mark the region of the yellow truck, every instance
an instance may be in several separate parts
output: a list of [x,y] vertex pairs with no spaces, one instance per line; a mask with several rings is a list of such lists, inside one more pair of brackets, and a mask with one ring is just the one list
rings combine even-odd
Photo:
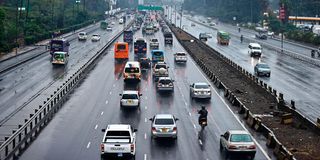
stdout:
[[217,40],[218,44],[225,45],[229,45],[230,37],[229,33],[222,31],[218,31],[217,34]]

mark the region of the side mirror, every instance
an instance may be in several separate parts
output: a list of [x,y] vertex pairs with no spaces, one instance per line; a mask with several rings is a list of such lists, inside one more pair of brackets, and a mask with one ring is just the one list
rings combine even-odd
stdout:
[[191,87],[192,87],[192,85],[188,85]]
[[212,85],[208,84],[209,87],[212,87],[210,86]]
[[176,118],[175,117],[175,121],[178,121],[180,119]]
[[139,94],[139,96],[142,96],[142,94]]
[[172,80],[172,82],[175,82],[175,80]]
[[149,118],[150,121],[153,121],[153,118]]
[[119,96],[122,96],[122,94],[119,94]]
[[139,130],[135,129],[134,128],[133,132],[137,132]]
[[100,130],[103,132],[104,132],[107,130],[105,129]]

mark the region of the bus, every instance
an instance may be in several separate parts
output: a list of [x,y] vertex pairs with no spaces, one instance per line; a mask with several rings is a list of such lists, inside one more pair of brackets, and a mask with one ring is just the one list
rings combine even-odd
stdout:
[[108,23],[105,21],[101,21],[100,24],[100,28],[105,30],[106,28],[107,30]]
[[115,42],[114,51],[114,58],[117,59],[121,59],[125,60],[129,58],[129,47],[128,43],[124,42],[117,42],[116,44]]
[[218,31],[217,34],[217,40],[218,44],[227,45],[229,45],[230,36],[229,33],[222,31]]
[[53,39],[49,42],[49,46],[50,54],[53,55],[53,53],[58,51],[62,52],[66,52],[67,56],[69,52],[69,48],[70,44],[68,40],[61,38],[63,39]]

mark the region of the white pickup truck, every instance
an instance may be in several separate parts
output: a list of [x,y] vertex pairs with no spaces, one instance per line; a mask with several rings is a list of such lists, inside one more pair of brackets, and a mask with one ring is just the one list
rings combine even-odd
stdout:
[[132,128],[130,125],[124,124],[110,124],[112,125],[108,125],[106,129],[102,129],[102,132],[104,132],[104,136],[100,147],[101,151],[101,158],[103,159],[106,157],[129,157],[133,159],[135,159],[136,149],[136,136],[135,132],[138,130]]

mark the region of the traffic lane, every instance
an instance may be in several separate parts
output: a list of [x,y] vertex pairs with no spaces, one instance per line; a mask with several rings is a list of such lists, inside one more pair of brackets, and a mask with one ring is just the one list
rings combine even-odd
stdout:
[[63,76],[67,75],[68,70],[74,67],[80,63],[84,63],[87,59],[95,54],[102,46],[108,42],[111,37],[121,30],[121,27],[115,27],[114,32],[107,32],[99,29],[95,32],[102,34],[101,41],[96,43],[92,43],[90,39],[86,42],[71,41],[70,52],[70,60],[66,67],[62,66],[53,66],[50,62],[50,55],[48,54],[42,56],[34,59],[25,64],[21,65],[16,69],[11,72],[9,72],[2,76],[2,81],[0,81],[0,88],[2,88],[0,93],[1,119],[2,119],[11,113],[16,109],[31,100],[33,96],[44,89],[52,84],[55,80],[59,79]]
[[[257,40],[258,41],[264,42],[270,45],[275,46],[279,48],[281,48],[281,43],[279,40],[275,40],[271,38],[266,39],[268,40],[263,40],[255,39],[255,33],[242,29],[240,33],[239,34],[238,29],[236,26],[228,25],[230,24],[218,23],[220,24],[214,27],[220,30],[224,30],[230,33],[237,35],[243,34],[245,37]],[[293,51],[292,52],[307,56],[309,57],[310,55],[311,50],[309,49],[307,49],[298,45],[295,45],[291,43],[288,43],[284,41],[283,44],[284,44],[283,47],[285,50]],[[199,16],[201,17],[197,17],[201,20],[203,20],[206,18]]]
[[[219,45],[214,37],[208,40],[207,44],[234,61],[244,68],[252,73],[254,73],[253,69],[256,63],[260,62],[264,62],[269,64],[272,73],[270,78],[262,77],[260,78],[272,86],[280,92],[284,93],[286,99],[290,100],[292,99],[296,101],[296,105],[301,107],[297,108],[304,113],[314,121],[320,113],[318,109],[319,100],[320,96],[317,92],[320,88],[318,80],[320,77],[317,67],[310,64],[304,63],[291,57],[283,55],[280,55],[274,51],[267,48],[263,48],[262,58],[258,59],[249,57],[251,56],[248,53],[247,43],[240,43],[240,41],[232,36],[232,38],[229,46],[223,46]],[[195,26],[197,27],[189,27],[186,31],[196,36],[201,32],[210,32],[211,29],[200,25]],[[191,22],[186,20],[184,24],[190,26]],[[215,35],[216,31],[212,34]],[[305,88],[302,91],[301,88]]]

